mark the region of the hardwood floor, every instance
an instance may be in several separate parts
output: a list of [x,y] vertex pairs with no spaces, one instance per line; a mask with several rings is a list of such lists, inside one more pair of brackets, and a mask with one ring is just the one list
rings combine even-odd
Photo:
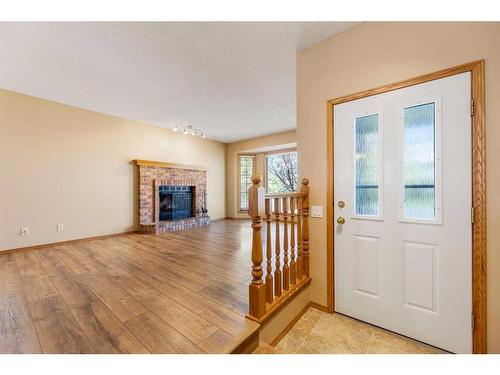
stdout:
[[223,220],[206,227],[161,235],[148,235],[132,234],[111,238],[85,241],[23,252],[0,255],[0,353],[212,353],[229,352],[259,328],[257,324],[245,318],[248,308],[248,285],[250,278],[250,259],[251,229],[248,221]]

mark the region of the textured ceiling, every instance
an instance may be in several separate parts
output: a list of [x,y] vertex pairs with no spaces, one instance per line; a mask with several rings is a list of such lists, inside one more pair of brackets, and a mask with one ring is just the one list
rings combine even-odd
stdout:
[[321,22],[225,23],[221,22],[93,23],[41,23],[1,22],[0,27],[0,87],[6,89],[128,119],[140,121],[170,129],[175,124],[190,125],[205,132],[208,138],[230,142],[296,128],[296,53],[337,33],[355,27],[356,22]]

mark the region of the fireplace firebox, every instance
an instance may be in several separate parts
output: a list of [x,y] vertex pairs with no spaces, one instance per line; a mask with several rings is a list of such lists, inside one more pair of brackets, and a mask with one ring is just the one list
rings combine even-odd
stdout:
[[194,194],[194,186],[173,186],[159,185],[159,221],[171,221],[184,219],[194,217],[195,215],[193,208],[194,208],[193,200]]

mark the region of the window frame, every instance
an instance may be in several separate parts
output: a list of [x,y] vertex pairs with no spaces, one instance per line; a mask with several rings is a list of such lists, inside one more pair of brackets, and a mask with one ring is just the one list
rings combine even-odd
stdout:
[[253,161],[252,175],[256,173],[256,159],[257,159],[255,154],[238,154],[237,161],[237,179],[238,185],[237,189],[238,193],[238,199],[237,197],[238,203],[238,212],[241,213],[246,213],[248,212],[248,208],[242,208],[241,205],[241,192],[242,194],[241,187],[241,158],[244,157],[250,157],[254,160]]
[[[441,109],[441,95],[432,97],[433,96],[422,97],[422,99],[405,102],[401,107],[400,112],[400,125],[399,127],[400,133],[399,137],[400,141],[399,149],[400,155],[399,197],[400,206],[399,211],[399,223],[407,223],[433,225],[442,225],[442,175],[441,162],[442,140],[442,131],[441,118],[442,114]],[[404,206],[405,193],[404,174],[404,148],[405,144],[404,119],[404,113],[405,109],[421,105],[429,104],[434,102],[434,118],[435,122],[434,126],[435,146],[435,167],[434,174],[435,178],[434,182],[435,188],[435,219],[427,219],[409,218],[405,217]]]
[[[297,189],[295,192],[299,192],[299,172],[298,157],[298,153],[296,148],[290,148],[288,149],[278,150],[264,153],[264,184],[265,190],[267,194],[275,194],[275,193],[270,193],[268,189],[269,184],[268,183],[268,157],[278,155],[295,153],[297,156]],[[277,193],[276,194],[280,194],[281,193]]]
[[[352,160],[350,176],[351,180],[350,184],[352,208],[350,218],[356,220],[384,221],[384,190],[385,192],[384,170],[384,116],[382,108],[374,107],[370,109],[354,113],[353,114],[351,133],[352,138],[351,143]],[[366,117],[378,114],[378,129],[379,151],[379,173],[378,196],[378,215],[365,215],[356,213],[356,149],[356,119]]]

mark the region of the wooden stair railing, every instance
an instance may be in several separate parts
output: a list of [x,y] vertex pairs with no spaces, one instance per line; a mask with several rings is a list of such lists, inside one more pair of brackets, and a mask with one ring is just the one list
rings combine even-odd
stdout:
[[[309,252],[309,179],[303,178],[300,192],[273,194],[265,194],[265,190],[261,186],[261,179],[260,175],[253,175],[252,180],[252,185],[249,190],[249,208],[248,213],[252,221],[252,280],[249,286],[249,312],[247,317],[262,324],[310,283]],[[266,274],[264,280],[263,259],[262,219],[265,223]],[[273,234],[273,220],[275,225]]]

